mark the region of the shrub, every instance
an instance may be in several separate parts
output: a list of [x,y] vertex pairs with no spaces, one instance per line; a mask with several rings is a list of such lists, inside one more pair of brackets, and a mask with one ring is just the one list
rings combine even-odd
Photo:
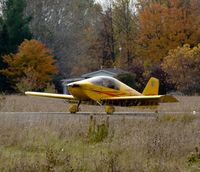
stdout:
[[57,93],[57,91],[54,84],[48,83],[47,86],[44,91],[50,93]]
[[195,93],[199,93],[200,91],[200,81],[199,83],[200,77],[199,73],[200,69],[200,45],[192,48],[187,44],[182,47],[177,47],[179,48],[170,51],[167,57],[165,57],[163,62],[162,65],[162,69],[167,73],[168,77],[168,82],[175,85],[178,91],[180,91],[188,94]]
[[131,87],[134,88],[136,87],[136,81],[135,80],[136,76],[134,74],[130,73],[122,73],[124,74],[120,74],[117,76],[117,80],[118,79],[122,82]]

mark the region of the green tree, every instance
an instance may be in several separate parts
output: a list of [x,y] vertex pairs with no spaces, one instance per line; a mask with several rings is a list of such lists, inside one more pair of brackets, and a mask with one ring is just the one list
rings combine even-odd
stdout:
[[5,25],[2,17],[0,17],[0,56],[2,56],[4,54],[8,53],[7,44],[8,46],[8,34],[7,30],[6,25]]
[[[2,14],[0,17],[0,69],[3,69],[7,67],[5,63],[2,60],[2,56],[9,53],[15,53],[17,49],[17,48],[24,40],[25,39],[31,39],[32,36],[28,25],[30,21],[31,17],[25,17],[24,12],[26,5],[26,4],[25,0],[3,0],[1,1],[2,7]],[[10,88],[9,82],[5,76],[0,75],[0,91],[3,91],[11,89]]]
[[12,51],[12,53],[16,51],[18,46],[25,40],[23,39],[31,39],[32,35],[29,29],[29,23],[31,19],[31,17],[25,17],[24,12],[26,5],[26,1],[24,0],[4,0],[3,5],[3,18],[4,24],[7,30],[8,34],[8,50],[11,54]]
[[[3,21],[3,19],[4,18],[0,17],[0,69],[5,68],[6,66],[4,62],[3,63],[2,55],[6,54],[7,52],[8,54],[7,44],[8,46],[8,35],[6,27]],[[0,92],[10,89],[7,78],[4,76],[0,74]]]

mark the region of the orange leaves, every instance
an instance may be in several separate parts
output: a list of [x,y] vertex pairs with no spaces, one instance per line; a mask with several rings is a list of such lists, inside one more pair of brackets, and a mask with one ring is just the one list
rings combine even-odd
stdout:
[[9,77],[13,82],[18,83],[23,80],[25,80],[25,82],[29,81],[29,82],[33,81],[33,88],[31,89],[41,89],[45,87],[47,83],[48,82],[52,80],[52,75],[56,73],[57,72],[57,68],[55,66],[55,60],[54,60],[50,50],[47,48],[40,42],[36,40],[26,40],[19,46],[18,51],[16,54],[12,54],[6,55],[3,57],[4,62],[9,66],[5,69],[0,72]]
[[151,62],[159,62],[167,55],[168,51],[182,45],[187,43],[192,45],[196,45],[200,36],[199,28],[197,23],[200,23],[200,18],[194,16],[199,16],[200,14],[199,10],[196,9],[195,4],[190,1],[188,5],[184,7],[184,4],[181,4],[181,0],[175,0],[167,2],[169,4],[159,3],[150,3],[150,5],[146,5],[143,9],[139,11],[139,16],[140,30],[138,42],[141,50],[138,56],[142,56],[145,60],[147,59]]

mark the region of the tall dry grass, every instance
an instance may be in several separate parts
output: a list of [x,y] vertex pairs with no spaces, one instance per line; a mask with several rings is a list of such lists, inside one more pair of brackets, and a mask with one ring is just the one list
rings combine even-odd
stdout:
[[[89,132],[91,125],[91,118],[88,116],[70,115],[66,116],[62,115],[37,115],[37,116],[25,114],[12,115],[8,113],[5,114],[1,113],[0,118],[0,171],[80,171],[93,171],[106,172],[117,171],[154,172],[167,171],[184,172],[195,172],[200,170],[200,159],[198,150],[200,149],[200,119],[198,115],[193,115],[186,113],[178,115],[164,115],[153,118],[143,117],[111,116],[108,120],[106,116],[95,116],[95,126],[101,126],[105,120],[108,127],[108,135],[100,141],[91,142]],[[65,111],[66,105],[63,101],[27,97],[7,96],[2,111]],[[191,101],[196,102],[197,98],[189,98],[188,105]],[[89,105],[84,108],[91,108]],[[85,109],[88,111],[95,109]]]
[[[68,105],[64,100],[35,97],[21,96],[13,95],[9,95],[11,96],[0,96],[0,102],[2,102],[1,97],[3,98],[3,104],[0,109],[0,111],[7,112],[64,112],[68,111]],[[163,112],[191,112],[195,111],[199,112],[200,110],[200,97],[196,96],[192,97],[181,96],[176,98],[181,102],[177,103],[170,103],[162,104],[158,107],[158,111]],[[90,111],[95,112],[104,112],[104,107],[96,106],[81,105],[81,111],[86,111],[86,112]],[[143,109],[135,107],[135,108],[120,107],[116,107],[116,111],[122,112],[141,111],[155,111],[155,109]]]

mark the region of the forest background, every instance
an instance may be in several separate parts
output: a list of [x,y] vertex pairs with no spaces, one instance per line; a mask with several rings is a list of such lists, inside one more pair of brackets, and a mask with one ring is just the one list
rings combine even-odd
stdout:
[[0,0],[0,92],[21,92],[28,90],[42,91],[54,85],[59,91],[61,84],[61,80],[65,78],[74,77],[78,76],[83,73],[99,70],[101,67],[108,68],[117,67],[129,72],[118,78],[128,81],[128,84],[141,91],[149,78],[152,76],[157,77],[161,83],[160,93],[164,93],[174,91],[178,91],[188,95],[200,93],[200,4],[200,0],[112,0],[102,3],[92,0],[57,0],[53,1],[49,0]]

